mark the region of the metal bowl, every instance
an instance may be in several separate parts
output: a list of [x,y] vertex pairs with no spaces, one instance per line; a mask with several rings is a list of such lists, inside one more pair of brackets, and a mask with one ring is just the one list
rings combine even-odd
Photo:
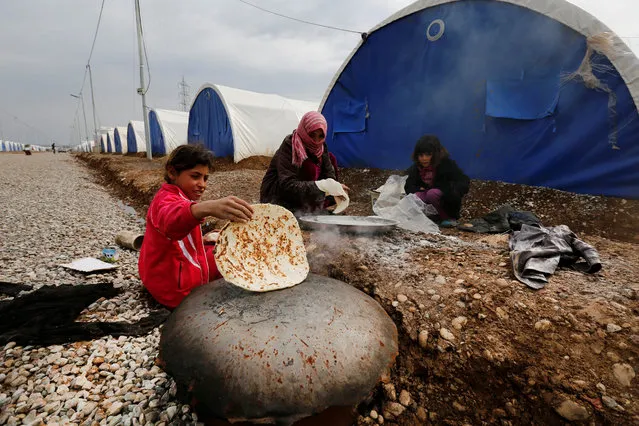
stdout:
[[341,232],[345,232],[361,234],[378,234],[388,232],[394,229],[398,225],[396,221],[375,216],[363,216],[318,215],[314,216],[303,216],[297,219],[303,229],[323,231],[330,230],[337,230]]

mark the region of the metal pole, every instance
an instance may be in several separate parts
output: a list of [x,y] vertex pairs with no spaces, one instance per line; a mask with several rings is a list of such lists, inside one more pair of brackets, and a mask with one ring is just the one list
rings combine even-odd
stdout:
[[[81,91],[79,95],[70,94],[73,97],[81,100],[83,113],[85,129],[85,133],[86,141],[89,141],[88,132],[88,128],[86,119],[85,106],[83,98],[83,94]],[[77,124],[80,125],[80,123]]]
[[[82,144],[81,131],[81,126],[79,122],[79,118],[75,117],[77,118],[78,132],[79,138],[79,142],[80,146]],[[75,126],[75,119],[74,121],[74,128]]]
[[94,92],[92,78],[92,74],[90,64],[87,64],[87,68],[89,73],[90,80],[91,96],[92,100],[93,116],[94,127],[95,143],[97,152],[100,152],[100,144],[98,138],[98,131],[96,117],[95,100],[94,96]]
[[80,96],[82,104],[83,113],[85,129],[85,134],[87,142],[89,141],[88,132],[88,128],[86,119],[85,106],[83,98],[83,94],[84,93],[80,92]]
[[152,160],[152,150],[150,137],[150,133],[145,95],[146,95],[144,76],[144,62],[141,18],[139,0],[135,0],[136,23],[139,55],[140,69],[140,88],[137,89],[137,93],[141,95],[142,99],[143,117],[145,129],[145,134],[147,154],[147,159]]

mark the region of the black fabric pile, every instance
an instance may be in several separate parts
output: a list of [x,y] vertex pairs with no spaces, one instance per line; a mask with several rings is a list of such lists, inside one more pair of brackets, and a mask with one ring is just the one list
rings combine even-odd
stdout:
[[[46,286],[27,294],[11,300],[0,301],[0,346],[12,341],[20,345],[44,346],[96,339],[107,335],[118,336],[124,335],[131,336],[145,335],[165,321],[170,312],[164,309],[151,312],[148,316],[135,323],[117,322],[76,322],[75,320],[82,311],[100,298],[111,298],[121,293],[120,289],[114,288],[112,284],[104,283],[92,285],[74,285]],[[21,291],[30,290],[29,286],[2,282],[0,286],[0,293],[16,297]]]
[[505,233],[521,229],[523,224],[534,226],[541,226],[541,222],[535,214],[527,211],[518,211],[507,204],[500,207],[496,210],[480,218],[474,219],[460,223],[457,227],[458,229],[471,232],[492,234],[499,233]]

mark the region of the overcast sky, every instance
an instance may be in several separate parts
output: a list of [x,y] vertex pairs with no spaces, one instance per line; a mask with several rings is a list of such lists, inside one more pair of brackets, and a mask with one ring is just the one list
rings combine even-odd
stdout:
[[[337,69],[359,40],[358,35],[310,26],[267,14],[234,0],[140,0],[151,76],[147,102],[150,107],[179,109],[178,83],[183,75],[191,88],[192,97],[203,83],[208,82],[256,91],[281,94],[293,98],[319,101]],[[52,139],[61,144],[78,142],[78,131],[72,129],[77,103],[69,94],[79,93],[102,0],[14,0],[0,3],[0,139],[46,144]],[[131,119],[142,120],[141,99],[136,93],[139,82],[139,74],[133,0],[106,0],[101,26],[91,62],[99,126],[125,126]],[[263,7],[310,21],[361,31],[365,31],[413,1],[409,0],[251,0]],[[636,19],[639,15],[639,2],[635,0],[571,0],[587,10],[624,37],[639,37]],[[89,134],[93,130],[88,78],[84,90]],[[625,40],[639,53],[639,38]],[[81,130],[84,139],[84,123],[80,109]],[[37,128],[39,133],[20,121]]]

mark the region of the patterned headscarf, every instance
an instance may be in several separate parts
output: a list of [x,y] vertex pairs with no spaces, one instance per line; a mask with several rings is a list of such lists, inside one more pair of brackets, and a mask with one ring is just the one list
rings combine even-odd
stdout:
[[[323,155],[324,143],[327,132],[327,124],[326,120],[321,113],[313,111],[304,114],[297,128],[292,135],[292,161],[295,166],[299,167],[308,157],[307,151],[319,158]],[[318,143],[308,135],[319,128],[324,132],[324,138]]]

